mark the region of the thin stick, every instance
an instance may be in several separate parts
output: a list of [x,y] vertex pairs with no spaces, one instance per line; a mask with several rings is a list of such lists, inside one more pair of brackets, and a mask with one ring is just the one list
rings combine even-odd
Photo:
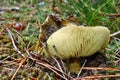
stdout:
[[65,65],[61,58],[60,57],[61,64],[62,62],[63,71],[66,73]]
[[37,63],[41,65],[46,67],[51,70],[62,78],[66,80],[66,78],[65,78],[60,74],[52,68],[51,67],[50,65],[42,63],[36,62]]
[[120,34],[120,30],[110,35],[110,37],[113,37],[119,34]]
[[120,17],[120,14],[104,14],[105,16],[114,17]]
[[79,69],[88,70],[109,70],[116,71],[120,71],[120,68],[112,68],[108,67],[110,68],[106,67],[84,67]]
[[11,55],[7,57],[2,60],[0,60],[0,64],[1,63],[10,58],[16,55],[14,54]]
[[116,44],[117,48],[119,48],[118,41],[117,43],[117,38],[113,37],[114,40]]
[[14,51],[15,49],[18,53],[19,54],[23,57],[25,56],[20,52],[22,51],[19,51],[19,50],[15,44],[15,43],[10,30],[6,27],[6,31],[7,30],[12,41],[13,47],[14,45]]
[[120,54],[119,56],[120,51],[120,47],[116,50],[115,55],[119,57],[117,58],[120,59]]
[[91,80],[95,79],[108,78],[120,78],[120,75],[94,75],[92,76],[88,76],[80,78],[75,78],[72,80],[87,80],[85,79],[90,80],[93,79]]
[[48,75],[48,80],[52,80],[51,79],[50,75],[46,72],[47,77]]
[[28,55],[28,56],[32,57],[31,56],[28,50],[25,48],[25,50]]
[[[63,71],[59,63],[56,58],[52,56],[52,57],[55,61],[57,63],[58,67],[62,73]],[[62,74],[66,79],[67,80],[67,79],[64,74]]]
[[[63,79],[66,79],[61,75],[58,72],[61,72],[62,74],[64,74],[69,77],[70,79],[74,79],[72,77],[63,72],[62,72],[58,69],[56,67],[54,67],[44,62],[31,57],[29,57],[31,59],[37,62],[35,62],[43,66],[47,67],[48,69],[52,70],[54,72],[59,75],[60,77],[62,77]],[[59,71],[57,72],[57,71]]]
[[21,67],[24,62],[26,61],[27,57],[24,57],[20,63],[19,62],[19,66],[14,74],[11,79],[12,80],[13,80],[16,75],[18,71]]
[[79,77],[81,72],[82,72],[83,69],[82,69],[85,65],[87,60],[85,60],[84,63],[81,68],[77,76],[78,77]]

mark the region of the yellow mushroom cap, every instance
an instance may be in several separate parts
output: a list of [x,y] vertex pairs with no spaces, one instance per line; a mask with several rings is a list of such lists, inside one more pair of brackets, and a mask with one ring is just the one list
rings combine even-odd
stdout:
[[67,26],[60,29],[54,33],[48,38],[47,42],[47,46],[48,52],[52,55],[56,57],[60,57],[64,59],[72,57],[74,58],[75,57],[82,57],[89,56],[93,54],[99,50],[103,48],[105,48],[105,47],[108,43],[109,42],[109,38],[110,32],[108,28],[102,26],[90,27],[77,26],[72,24],[68,24]]

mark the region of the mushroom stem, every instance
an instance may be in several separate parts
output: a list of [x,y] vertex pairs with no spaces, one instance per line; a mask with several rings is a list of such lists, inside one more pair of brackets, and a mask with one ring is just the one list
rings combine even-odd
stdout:
[[79,68],[81,64],[80,63],[80,58],[70,58],[69,61],[69,71],[72,72],[73,72],[77,74],[79,72]]

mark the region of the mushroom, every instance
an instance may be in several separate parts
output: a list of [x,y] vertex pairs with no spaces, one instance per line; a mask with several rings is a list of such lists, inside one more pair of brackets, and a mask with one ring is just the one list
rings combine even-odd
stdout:
[[69,68],[70,66],[70,72],[77,72],[80,70],[76,69],[80,67],[80,62],[79,58],[81,57],[85,57],[93,55],[93,54],[102,49],[105,48],[109,41],[110,37],[109,38],[110,34],[110,30],[106,27],[100,26],[90,27],[78,26],[71,24],[66,25],[68,26],[63,27],[52,34],[48,39],[46,43],[46,48],[47,49],[43,50],[43,54],[44,52],[47,56],[48,54],[53,56],[57,58],[59,57],[63,59],[70,59]]

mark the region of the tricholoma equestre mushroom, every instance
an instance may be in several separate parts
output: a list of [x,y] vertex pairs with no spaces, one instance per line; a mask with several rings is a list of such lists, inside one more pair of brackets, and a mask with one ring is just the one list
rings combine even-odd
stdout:
[[[55,57],[59,57],[63,59],[75,58],[73,59],[75,60],[71,63],[69,63],[70,71],[73,72],[77,72],[79,71],[75,69],[78,68],[79,68],[80,64],[78,60],[76,59],[82,57],[86,57],[92,55],[96,52],[104,48],[105,48],[109,41],[110,37],[109,38],[110,34],[110,30],[106,27],[100,26],[91,27],[77,26],[73,24],[68,24],[64,27],[63,27],[52,34],[48,39],[46,43],[46,49],[43,50],[43,54],[44,53],[47,55],[49,53],[51,55]],[[47,53],[45,52],[49,52]]]

